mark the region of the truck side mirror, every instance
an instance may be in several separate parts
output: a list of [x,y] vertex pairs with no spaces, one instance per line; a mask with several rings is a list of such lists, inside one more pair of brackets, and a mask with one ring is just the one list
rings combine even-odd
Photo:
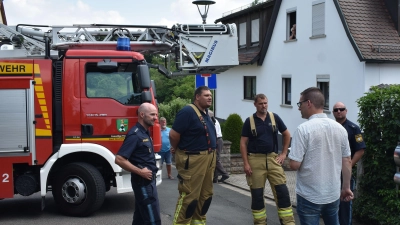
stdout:
[[141,103],[146,103],[144,102],[151,103],[152,99],[152,97],[150,91],[143,91],[141,94]]
[[394,176],[394,181],[396,184],[400,184],[400,174],[399,170],[400,164],[400,142],[398,142],[398,144],[395,150],[394,151],[394,160],[397,167],[397,168],[396,172],[397,171]]
[[137,72],[140,86],[142,90],[145,89],[149,89],[151,84],[150,83],[150,76],[149,69],[147,65],[138,65],[137,68]]
[[114,62],[109,59],[104,59],[104,60],[97,63],[97,67],[101,69],[107,70],[116,69],[118,67],[118,63],[116,62]]

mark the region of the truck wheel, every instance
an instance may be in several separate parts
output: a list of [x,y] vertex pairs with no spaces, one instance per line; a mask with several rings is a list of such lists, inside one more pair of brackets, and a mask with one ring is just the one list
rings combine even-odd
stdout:
[[100,208],[104,201],[105,197],[105,183],[103,178],[99,171],[93,166],[87,163],[80,162],[76,163],[67,164],[63,170],[58,174],[55,175],[55,179],[52,188],[53,197],[61,212],[64,214],[71,216],[87,216]]

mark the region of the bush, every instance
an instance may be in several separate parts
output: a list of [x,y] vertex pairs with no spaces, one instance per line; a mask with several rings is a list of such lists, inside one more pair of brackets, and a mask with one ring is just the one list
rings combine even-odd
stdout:
[[241,133],[243,125],[243,122],[241,118],[238,114],[234,113],[235,114],[230,114],[224,124],[223,129],[223,138],[228,141],[232,142],[231,147],[231,153],[240,153],[240,143]]
[[159,117],[165,117],[167,121],[167,125],[168,123],[171,127],[174,122],[176,114],[185,106],[190,103],[191,103],[191,100],[189,99],[183,99],[178,97],[167,103],[166,104],[160,103],[158,107],[159,109]]
[[393,178],[396,168],[393,157],[393,153],[399,140],[400,130],[400,85],[379,85],[371,88],[371,91],[357,101],[360,110],[359,117],[360,128],[364,131],[364,138],[367,147],[363,158],[364,174],[358,186],[359,197],[354,200],[354,215],[362,221],[366,221],[369,224],[399,224],[400,218],[400,193],[396,188]]

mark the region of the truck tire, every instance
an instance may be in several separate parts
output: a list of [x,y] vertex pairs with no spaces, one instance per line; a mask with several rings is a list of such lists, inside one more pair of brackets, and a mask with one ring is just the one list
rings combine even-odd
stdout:
[[95,167],[90,164],[81,162],[67,164],[65,167],[60,173],[55,175],[54,182],[52,186],[52,191],[53,197],[61,212],[66,215],[73,216],[87,216],[100,208],[104,202],[105,196],[105,182],[100,172]]

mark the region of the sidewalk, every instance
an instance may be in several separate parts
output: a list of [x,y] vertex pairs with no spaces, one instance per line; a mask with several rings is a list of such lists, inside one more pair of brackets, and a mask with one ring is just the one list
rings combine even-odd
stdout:
[[[287,186],[289,191],[290,196],[292,205],[295,207],[297,206],[296,197],[295,187],[296,185],[296,171],[285,171],[286,175],[287,182]],[[230,174],[230,175],[229,179],[228,179],[223,182],[231,185],[248,191],[249,187],[246,180],[245,174]],[[265,187],[265,197],[274,200],[274,197],[268,181],[267,180]]]

